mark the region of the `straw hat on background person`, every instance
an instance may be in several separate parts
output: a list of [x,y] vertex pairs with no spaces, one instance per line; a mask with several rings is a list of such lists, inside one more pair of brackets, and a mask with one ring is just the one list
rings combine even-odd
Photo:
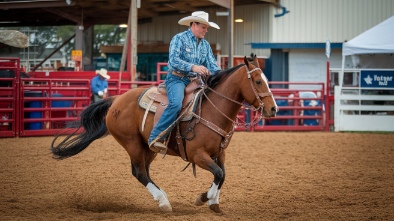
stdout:
[[190,26],[190,23],[193,22],[197,22],[208,25],[210,27],[217,28],[215,29],[220,29],[220,28],[216,23],[212,22],[209,21],[209,14],[203,11],[196,11],[191,14],[191,16],[188,16],[181,19],[177,22],[181,25]]
[[103,68],[99,69],[101,70],[96,70],[96,74],[97,74],[108,80],[109,78],[110,80],[110,76],[107,74],[107,70]]

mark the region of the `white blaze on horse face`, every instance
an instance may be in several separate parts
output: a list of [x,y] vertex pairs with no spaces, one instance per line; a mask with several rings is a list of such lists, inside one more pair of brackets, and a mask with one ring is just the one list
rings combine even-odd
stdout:
[[[261,76],[262,78],[266,84],[268,91],[269,92],[271,92],[268,82],[268,80],[264,73],[262,71]],[[279,110],[275,100],[272,94],[273,101],[274,99],[276,111],[278,111]]]
[[268,84],[268,80],[264,73],[262,71],[261,76],[265,83],[268,89],[268,92],[271,92]]

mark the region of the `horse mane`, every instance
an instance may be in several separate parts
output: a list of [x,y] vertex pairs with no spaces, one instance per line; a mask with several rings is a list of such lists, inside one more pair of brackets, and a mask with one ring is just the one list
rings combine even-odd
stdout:
[[210,76],[207,81],[208,86],[212,88],[213,88],[223,79],[229,76],[233,73],[239,68],[242,66],[246,65],[245,64],[242,64],[238,65],[229,69],[225,70],[218,71],[215,75]]
[[[225,70],[218,71],[215,75],[211,76],[207,79],[207,83],[209,87],[214,88],[220,81],[233,73],[239,68],[246,64],[240,64],[236,66],[229,69]],[[252,63],[253,65],[257,65],[255,64],[254,63],[254,58],[255,54],[253,53],[251,53],[250,57],[247,57],[248,62]]]

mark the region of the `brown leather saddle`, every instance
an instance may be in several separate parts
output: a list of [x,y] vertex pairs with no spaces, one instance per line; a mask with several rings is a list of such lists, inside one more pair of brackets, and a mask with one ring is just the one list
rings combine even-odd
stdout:
[[[138,103],[140,107],[146,110],[143,118],[142,125],[142,129],[144,131],[145,121],[149,111],[155,113],[154,120],[154,124],[155,126],[163,113],[165,108],[168,106],[168,97],[165,88],[162,84],[157,87],[151,87],[145,90],[138,99]],[[202,84],[201,79],[194,79],[185,89],[184,99],[182,103],[183,108],[180,113],[182,114],[180,121],[190,121],[193,117],[192,113],[196,108],[197,101],[202,91]]]

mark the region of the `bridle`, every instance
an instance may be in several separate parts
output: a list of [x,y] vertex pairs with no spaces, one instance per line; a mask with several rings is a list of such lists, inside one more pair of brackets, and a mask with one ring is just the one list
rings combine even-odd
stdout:
[[218,95],[234,103],[245,107],[245,109],[250,109],[253,111],[259,111],[260,113],[252,122],[248,123],[244,122],[240,124],[238,116],[235,121],[233,120],[220,110],[209,98],[205,91],[206,90],[201,90],[204,96],[218,112],[222,115],[227,119],[232,122],[233,126],[231,131],[227,132],[205,119],[200,116],[202,115],[193,114],[199,121],[216,132],[224,137],[224,139],[221,144],[221,148],[223,149],[228,146],[228,142],[234,132],[236,126],[244,126],[248,128],[258,123],[263,117],[264,103],[261,99],[268,96],[273,96],[272,92],[270,91],[262,93],[258,93],[254,85],[252,80],[251,73],[259,70],[262,72],[261,68],[255,68],[250,71],[245,63],[246,72],[252,89],[256,98],[259,103],[258,109],[253,106],[248,106],[244,103],[239,102],[224,95],[216,91],[207,85],[203,87]]
[[[255,123],[250,125],[251,126],[252,126],[257,123],[257,122],[263,118],[263,113],[264,103],[261,99],[268,96],[273,96],[272,92],[271,91],[260,93],[258,93],[255,87],[252,79],[251,74],[252,73],[259,70],[262,72],[263,71],[259,68],[255,68],[251,70],[248,69],[247,65],[245,65],[246,73],[247,73],[247,77],[249,80],[251,87],[256,98],[259,103],[259,107],[255,108],[254,106],[248,106],[244,103],[239,102],[224,95],[216,91],[210,87],[206,86],[207,89],[220,96],[232,102],[245,107],[245,109],[250,109],[255,112],[259,111],[260,113],[259,117],[258,118]],[[238,123],[234,121],[218,109],[208,97],[204,90],[204,92],[203,93],[206,99],[224,116],[229,120],[234,123],[235,126],[241,126]]]
[[[262,98],[273,95],[271,91],[266,92],[262,93],[258,93],[254,85],[251,77],[251,73],[253,73],[255,71],[260,70],[263,74],[263,71],[259,68],[255,68],[249,71],[249,70],[246,64],[245,67],[248,76],[247,76],[251,85],[251,87],[256,97],[256,98],[259,102],[259,108],[258,108],[253,111],[259,111],[257,110],[261,109],[261,113],[262,113],[264,106],[264,102],[263,104]],[[269,88],[267,84],[268,89],[269,91]]]

